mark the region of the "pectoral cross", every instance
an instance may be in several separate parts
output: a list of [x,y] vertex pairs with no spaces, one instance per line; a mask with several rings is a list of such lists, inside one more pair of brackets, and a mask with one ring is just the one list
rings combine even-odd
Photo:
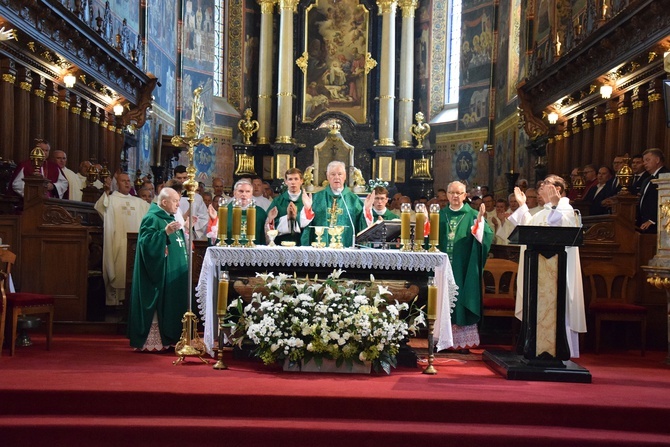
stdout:
[[336,226],[337,222],[338,216],[342,214],[342,209],[337,207],[337,197],[333,197],[333,202],[331,208],[326,212],[329,216],[329,226],[332,227]]
[[129,201],[127,201],[121,208],[125,214],[129,216],[133,214],[136,210],[136,208],[132,206],[131,206]]

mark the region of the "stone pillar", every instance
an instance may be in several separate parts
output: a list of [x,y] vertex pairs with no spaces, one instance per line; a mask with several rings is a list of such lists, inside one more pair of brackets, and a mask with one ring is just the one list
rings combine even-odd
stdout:
[[293,31],[293,25],[294,11],[300,0],[279,0],[280,10],[280,15],[278,77],[277,122],[277,135],[276,142],[290,144],[292,140],[293,106],[293,79],[294,67],[293,54],[294,50]]
[[256,145],[270,144],[271,111],[273,68],[272,64],[273,50],[272,42],[273,34],[273,10],[276,0],[257,0],[260,5],[261,9],[260,40],[259,49],[259,69],[258,92],[258,111],[257,115],[259,124]]
[[379,15],[382,15],[382,27],[380,73],[379,113],[378,146],[394,146],[394,142],[393,138],[394,110],[395,50],[395,26],[396,8],[397,4],[396,0],[377,0]]
[[400,66],[398,117],[398,145],[402,148],[407,148],[412,146],[412,139],[410,131],[410,127],[412,123],[413,109],[414,67],[414,34],[415,12],[418,5],[418,0],[399,0],[398,4],[402,11],[402,24]]

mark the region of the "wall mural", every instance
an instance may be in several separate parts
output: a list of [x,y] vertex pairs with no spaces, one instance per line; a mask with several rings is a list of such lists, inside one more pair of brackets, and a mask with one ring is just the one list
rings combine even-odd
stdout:
[[336,3],[317,0],[315,4],[308,6],[305,16],[306,41],[305,47],[308,57],[304,81],[302,116],[303,122],[311,122],[327,111],[337,111],[347,114],[357,123],[365,123],[367,119],[367,76],[365,72],[365,61],[368,50],[368,34],[369,12],[358,0],[343,0]]
[[516,86],[520,78],[520,55],[522,54],[521,41],[521,0],[510,0],[509,21],[509,32],[505,33],[509,35],[508,46],[507,81],[507,94],[506,101],[509,102],[516,98]]

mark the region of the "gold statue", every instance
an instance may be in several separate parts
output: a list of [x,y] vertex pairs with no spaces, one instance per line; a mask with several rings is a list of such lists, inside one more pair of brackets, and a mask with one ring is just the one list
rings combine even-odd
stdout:
[[251,136],[259,130],[259,124],[257,120],[251,120],[252,114],[253,114],[250,108],[246,108],[244,112],[245,119],[238,122],[238,128],[243,136],[243,144],[247,145],[251,145]]
[[314,182],[313,184],[314,179],[313,175],[314,167],[315,166],[311,165],[309,167],[305,169],[303,176],[303,185],[306,191],[310,192],[314,190]]
[[413,135],[417,142],[416,149],[422,149],[424,140],[430,132],[430,127],[428,123],[424,123],[424,116],[422,112],[417,112],[415,116],[417,123],[410,126],[410,133]]

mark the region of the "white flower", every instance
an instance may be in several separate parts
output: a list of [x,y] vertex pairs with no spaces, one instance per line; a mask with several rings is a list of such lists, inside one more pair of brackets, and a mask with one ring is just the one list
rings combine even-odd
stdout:
[[359,353],[359,360],[362,361],[366,361],[367,359],[366,353],[363,351]]
[[274,278],[274,274],[272,272],[268,273],[258,273],[257,271],[256,276],[257,277],[259,277],[263,279],[263,281],[267,282],[269,278]]
[[370,274],[370,282],[373,283],[374,283],[375,279],[374,275],[372,274]]
[[339,279],[339,278],[344,271],[345,273],[345,270],[341,269],[335,269],[328,277],[328,278],[333,279]]
[[378,291],[379,295],[392,295],[392,292],[389,292],[391,291],[382,285],[380,283],[378,286]]

